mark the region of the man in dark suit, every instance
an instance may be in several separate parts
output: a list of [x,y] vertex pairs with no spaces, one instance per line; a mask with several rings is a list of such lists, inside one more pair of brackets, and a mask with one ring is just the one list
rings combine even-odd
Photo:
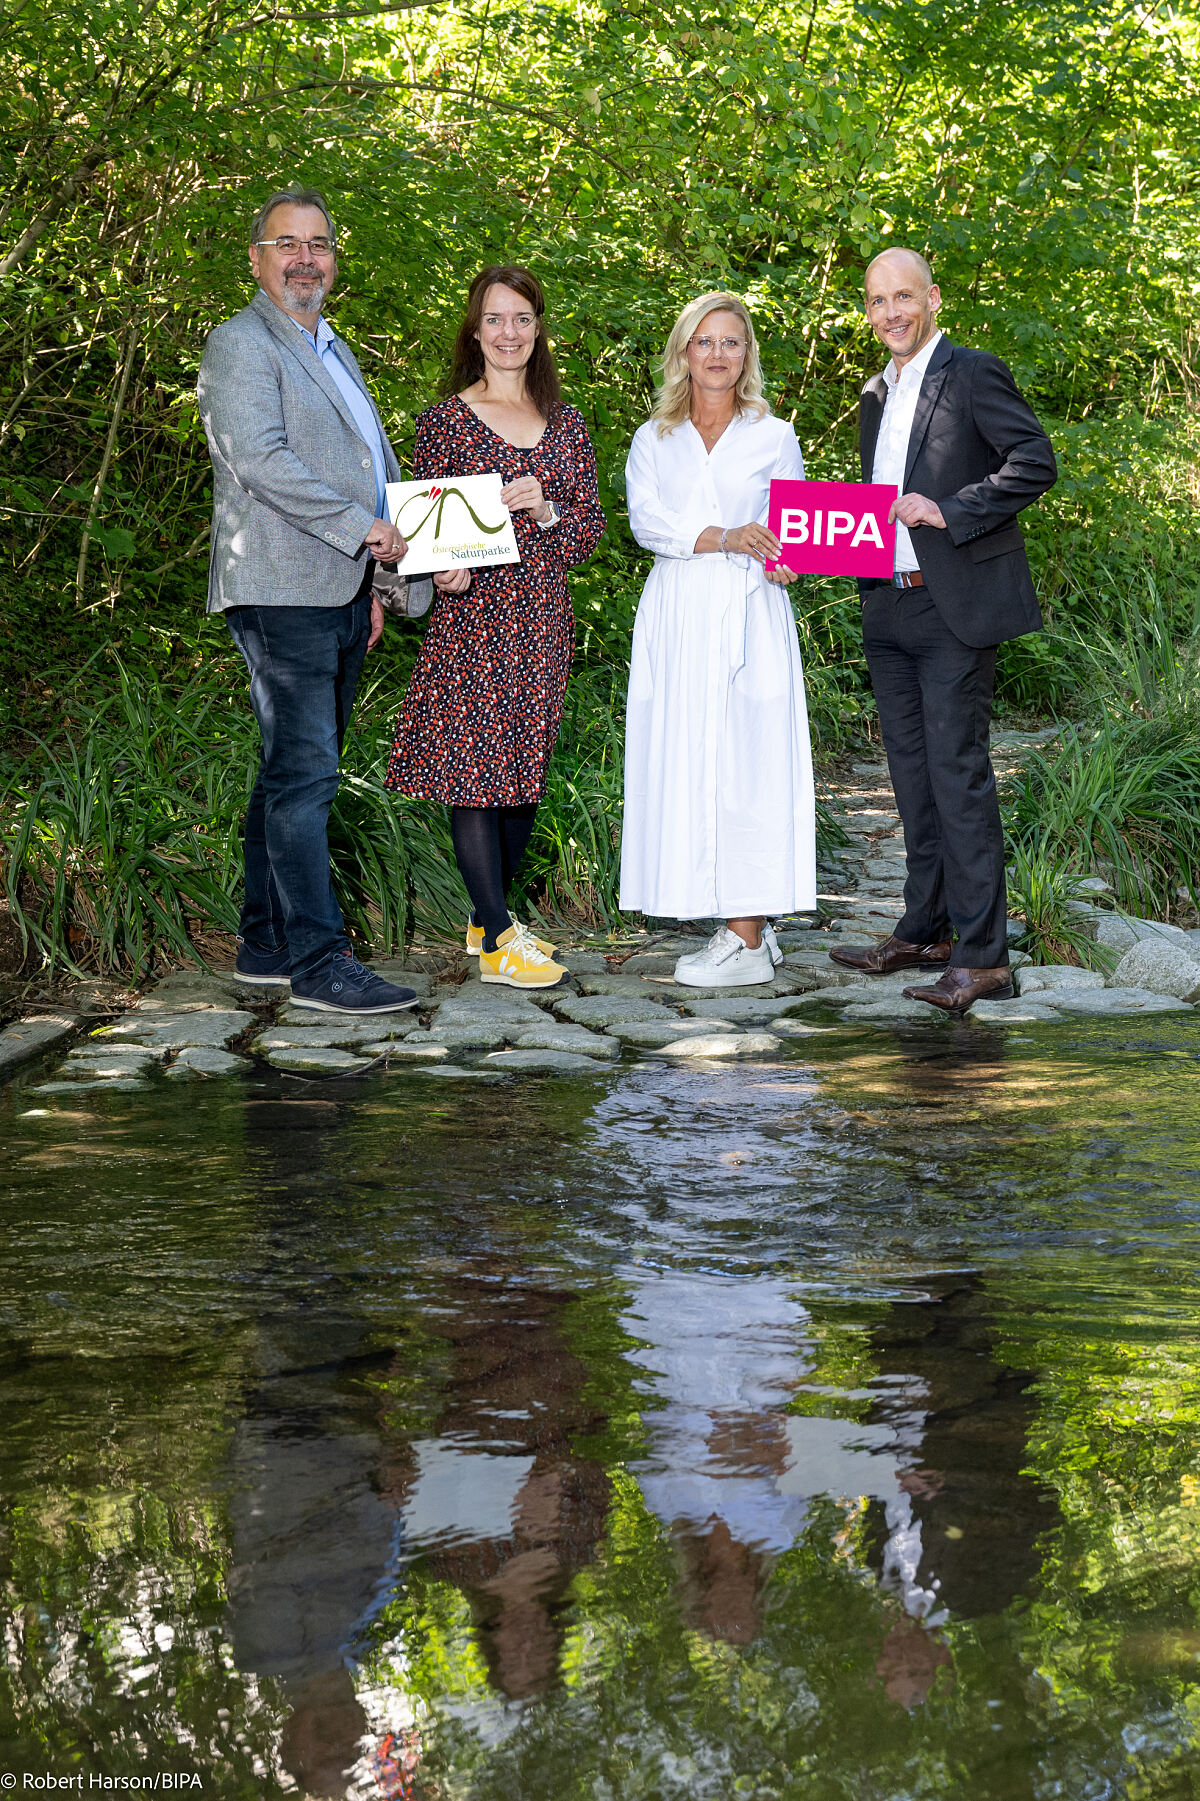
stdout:
[[999,357],[951,344],[935,325],[941,297],[926,260],[898,247],[877,255],[865,273],[866,316],[892,361],[863,388],[859,415],[863,480],[897,484],[895,573],[892,582],[860,581],[864,642],[908,855],[904,913],[893,936],[875,947],[835,946],[833,960],[872,975],[907,968],[943,968],[939,981],[903,992],[952,1013],[963,1013],[979,999],[1012,996],[1006,932],[1004,845],[988,742],[997,644],[1042,626],[1017,513],[1051,487],[1058,473],[1050,441]]

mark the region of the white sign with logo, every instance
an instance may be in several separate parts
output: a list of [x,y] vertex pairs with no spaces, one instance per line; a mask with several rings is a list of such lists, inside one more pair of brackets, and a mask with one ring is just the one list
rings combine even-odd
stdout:
[[498,472],[481,475],[388,483],[386,490],[389,518],[406,539],[409,551],[398,567],[404,575],[424,574],[453,568],[513,564],[520,562],[511,514],[500,498],[504,480]]

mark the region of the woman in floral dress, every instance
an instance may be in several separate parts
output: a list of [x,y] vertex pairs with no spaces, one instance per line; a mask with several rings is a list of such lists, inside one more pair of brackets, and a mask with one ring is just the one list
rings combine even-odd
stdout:
[[520,987],[550,987],[565,975],[548,942],[536,939],[508,913],[507,897],[533,828],[561,718],[575,637],[565,571],[587,560],[604,529],[593,452],[581,414],[561,401],[559,381],[546,338],[543,288],[529,270],[507,265],[484,268],[471,284],[466,313],[456,341],[447,398],[418,417],[412,471],[418,481],[500,472],[521,558],[521,563],[435,574],[438,599],[399,717],[387,773],[388,788],[449,804],[455,856],[474,909],[467,928],[467,950],[479,953],[481,980]]

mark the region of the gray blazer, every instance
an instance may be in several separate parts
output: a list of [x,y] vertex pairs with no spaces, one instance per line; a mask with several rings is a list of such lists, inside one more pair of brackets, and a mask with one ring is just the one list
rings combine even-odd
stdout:
[[[207,436],[214,477],[208,612],[219,612],[242,605],[339,606],[356,598],[366,574],[369,556],[362,543],[376,516],[376,489],[372,458],[338,389],[303,333],[260,289],[248,307],[209,334],[198,378],[199,411]],[[398,461],[380,422],[388,480],[400,478]],[[339,337],[336,352],[367,392],[355,359]]]

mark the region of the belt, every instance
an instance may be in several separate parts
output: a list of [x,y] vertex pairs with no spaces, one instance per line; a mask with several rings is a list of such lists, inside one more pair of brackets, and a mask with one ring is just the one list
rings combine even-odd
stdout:
[[926,585],[923,575],[918,571],[911,572],[896,572],[891,585],[898,588],[908,589],[924,587]]

